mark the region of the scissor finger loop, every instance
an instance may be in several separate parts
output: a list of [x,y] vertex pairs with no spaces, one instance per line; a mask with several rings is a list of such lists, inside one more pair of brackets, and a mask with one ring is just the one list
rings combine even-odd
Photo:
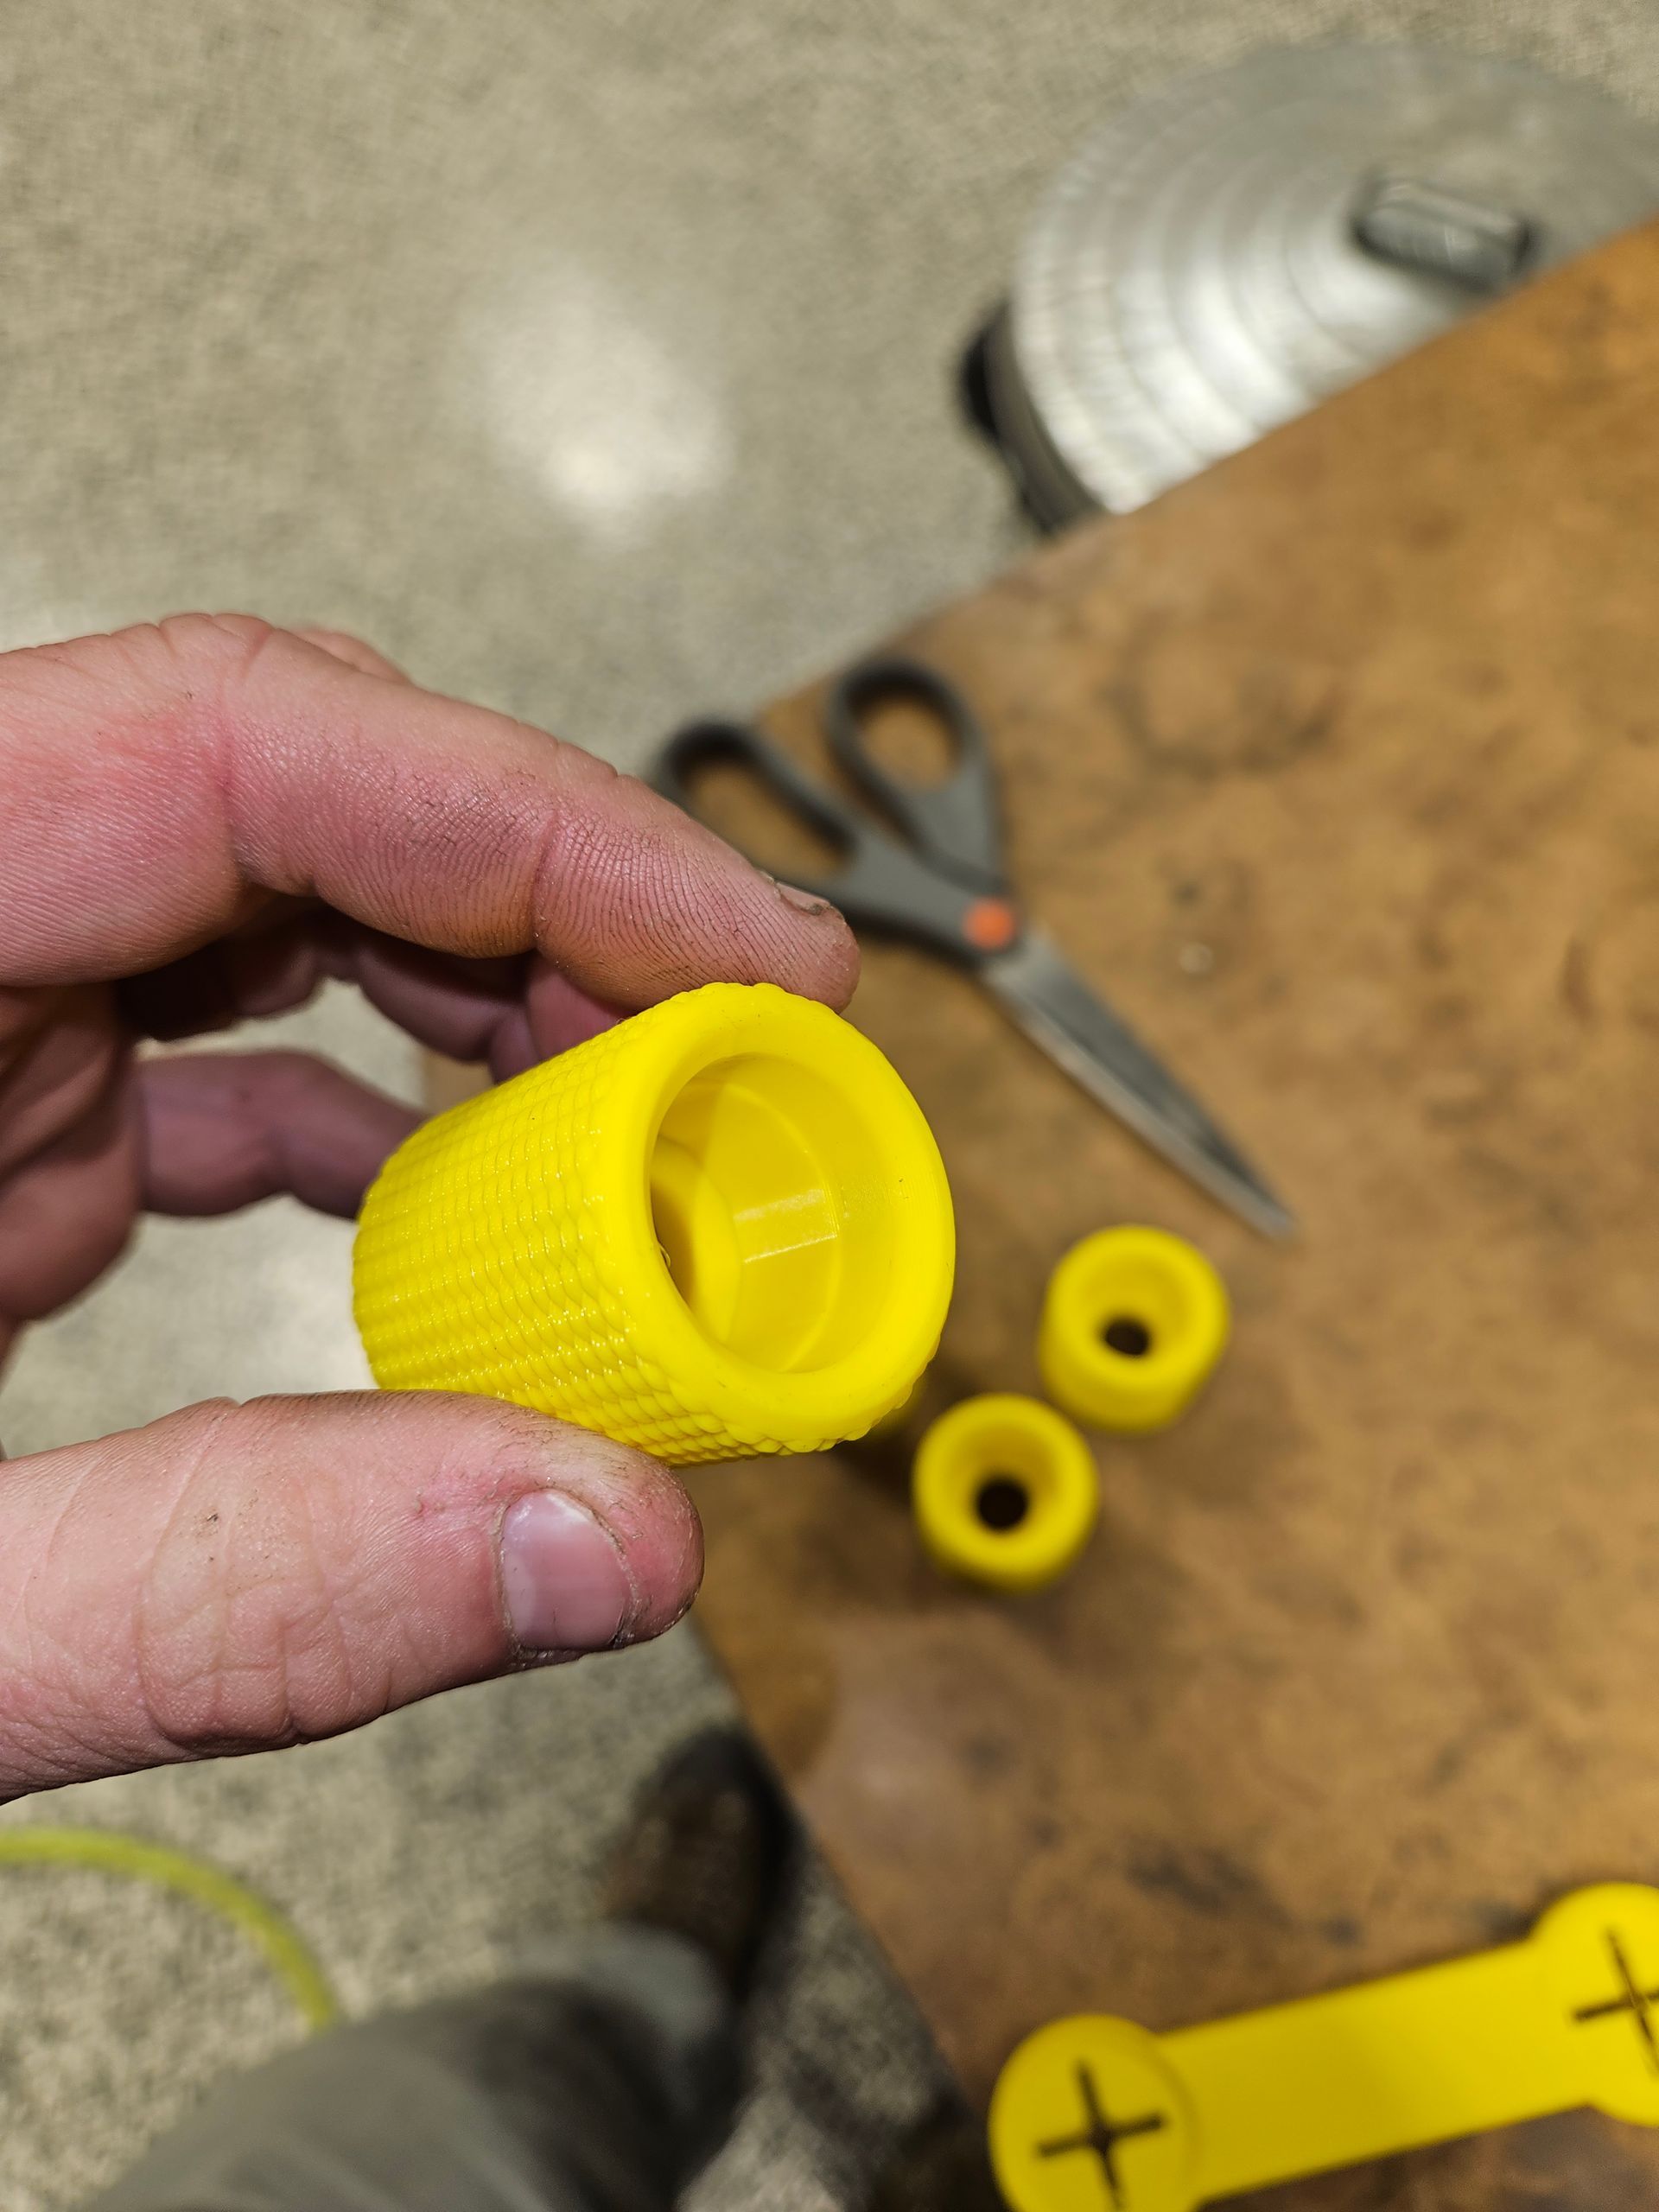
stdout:
[[[982,891],[1005,888],[1000,820],[993,766],[984,729],[962,692],[937,669],[904,656],[883,654],[856,664],[834,684],[824,703],[824,726],[831,752],[843,771],[888,815],[929,861]],[[939,725],[950,741],[954,765],[950,774],[938,783],[918,783],[896,775],[874,756],[866,734],[875,708],[900,701],[918,705]]]
[[[840,864],[810,877],[790,872],[798,887],[833,901],[853,924],[914,938],[954,957],[974,961],[1012,941],[1019,925],[1009,903],[981,894],[879,827],[874,819],[805,773],[783,750],[746,723],[704,719],[687,725],[668,740],[658,754],[652,780],[659,792],[710,828],[696,803],[695,781],[699,770],[725,763],[740,768],[799,822],[836,848]],[[758,866],[766,864],[751,848],[747,849]]]

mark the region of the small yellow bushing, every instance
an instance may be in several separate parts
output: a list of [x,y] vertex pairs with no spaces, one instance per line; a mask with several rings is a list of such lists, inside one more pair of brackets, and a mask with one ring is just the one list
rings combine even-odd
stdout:
[[1096,1469],[1087,1444],[1072,1425],[1052,1409],[1027,1396],[998,1394],[962,1401],[930,1426],[919,1444],[912,1469],[912,1504],[921,1540],[937,1563],[969,1579],[1011,1592],[1033,1590],[1058,1578],[1071,1565],[1091,1534],[1099,1510]]
[[365,1202],[354,1254],[355,1313],[373,1374],[383,1388],[457,1389],[512,1401],[652,1451],[672,1464],[813,1450],[862,1433],[906,1395],[936,1348],[952,1286],[955,1227],[943,1163],[923,1116],[894,1071],[871,1042],[825,1007],[768,986],[711,985],[671,1000],[428,1122],[391,1158]]
[[1041,1316],[1037,1353],[1046,1387],[1054,1401],[1077,1421],[1107,1430],[1142,1431],[1159,1427],[1174,1420],[1203,1386],[1225,1347],[1230,1325],[1226,1289],[1214,1267],[1195,1247],[1173,1234],[1148,1227],[1126,1226],[1101,1230],[1082,1240],[1067,1253],[1051,1277]]

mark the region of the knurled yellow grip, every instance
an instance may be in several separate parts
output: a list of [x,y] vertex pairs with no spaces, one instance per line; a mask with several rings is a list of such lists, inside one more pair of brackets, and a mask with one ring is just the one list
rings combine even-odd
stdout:
[[1097,1231],[1068,1250],[1050,1279],[1039,1325],[1037,1355],[1047,1392],[1075,1421],[1108,1431],[1147,1431],[1165,1426],[1179,1415],[1205,1382],[1224,1349],[1230,1332],[1230,1304],[1222,1279],[1206,1257],[1185,1240],[1155,1228],[1126,1225]]
[[824,1007],[765,985],[714,984],[669,1001],[428,1122],[390,1160],[365,1201],[354,1253],[355,1313],[373,1374],[384,1388],[450,1389],[505,1398],[649,1450],[673,1464],[814,1450],[863,1433],[907,1394],[936,1348],[953,1282],[955,1230],[945,1172],[924,1116],[893,1068],[868,1040]]

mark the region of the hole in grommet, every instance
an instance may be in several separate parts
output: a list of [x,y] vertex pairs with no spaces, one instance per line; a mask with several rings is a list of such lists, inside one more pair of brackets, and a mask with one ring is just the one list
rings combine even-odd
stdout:
[[982,1525],[994,1531],[1003,1534],[1016,1528],[1026,1519],[1030,1509],[1030,1494],[1025,1484],[1016,1477],[1004,1473],[992,1473],[983,1480],[975,1497],[975,1510]]
[[1145,1357],[1152,1349],[1154,1339],[1152,1331],[1143,1320],[1130,1315],[1117,1315],[1109,1319],[1100,1330],[1101,1338],[1107,1347],[1123,1357],[1134,1358]]

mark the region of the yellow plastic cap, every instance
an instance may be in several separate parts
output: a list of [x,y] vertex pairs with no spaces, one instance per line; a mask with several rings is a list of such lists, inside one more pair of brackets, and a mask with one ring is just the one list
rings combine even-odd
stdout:
[[1069,1250],[1049,1280],[1037,1342],[1039,1365],[1049,1395],[1076,1420],[1098,1428],[1143,1432],[1166,1425],[1181,1413],[1206,1381],[1225,1347],[1230,1332],[1230,1307],[1224,1284],[1210,1262],[1193,1246],[1173,1234],[1148,1227],[1127,1226],[1099,1230]]
[[929,1427],[918,1446],[912,1469],[912,1504],[922,1541],[939,1566],[1000,1591],[1033,1591],[1063,1575],[1088,1541],[1098,1514],[1098,1488],[1096,1465],[1085,1440],[1065,1417],[1028,1396],[997,1394],[962,1401]]
[[1027,2037],[1004,2067],[994,2089],[988,2118],[988,2143],[995,2178],[1005,2202],[1019,2212],[1193,2212],[1200,2163],[1200,2128],[1186,2089],[1154,2035],[1131,2022],[1103,2014],[1058,2019]]
[[916,1379],[911,1389],[899,1402],[874,1423],[868,1433],[871,1439],[887,1439],[896,1436],[919,1408],[926,1382],[926,1374],[925,1370]]
[[673,1464],[817,1449],[862,1433],[906,1395],[936,1348],[953,1282],[954,1229],[950,1192],[936,1144],[918,1105],[876,1047],[826,1007],[768,986],[711,985],[671,1000],[423,1125],[390,1160],[365,1202],[354,1254],[355,1313],[373,1374],[384,1388],[453,1389],[505,1398],[649,1450]]

